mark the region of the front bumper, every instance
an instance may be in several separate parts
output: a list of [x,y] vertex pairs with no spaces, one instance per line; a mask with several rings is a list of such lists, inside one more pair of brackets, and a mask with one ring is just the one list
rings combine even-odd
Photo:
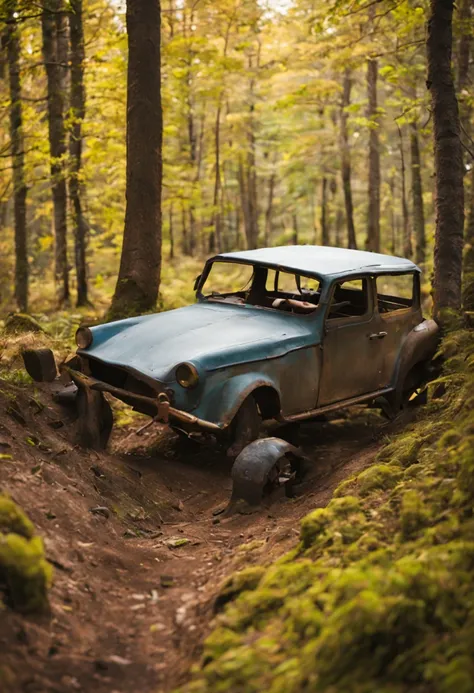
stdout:
[[225,429],[214,423],[199,418],[189,413],[175,408],[171,406],[169,399],[165,393],[159,393],[156,398],[140,395],[114,386],[82,373],[63,364],[61,371],[69,376],[78,387],[86,388],[97,391],[106,392],[126,403],[151,416],[160,423],[181,425],[187,430],[202,430],[215,433]]

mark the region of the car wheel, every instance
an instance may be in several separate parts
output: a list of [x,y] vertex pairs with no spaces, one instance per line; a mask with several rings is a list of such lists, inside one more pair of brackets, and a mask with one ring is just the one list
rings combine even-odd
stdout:
[[386,397],[380,399],[380,407],[383,413],[388,419],[392,420],[402,411],[410,407],[426,404],[427,398],[426,377],[424,371],[423,364],[416,364],[405,376],[394,393]]
[[261,428],[262,418],[254,398],[251,394],[244,401],[234,418],[230,426],[230,432],[231,438],[227,453],[228,457],[235,457],[250,443],[257,439]]
[[80,387],[78,391],[76,400],[77,404],[78,422],[78,442],[82,447],[98,450],[102,450],[106,448],[113,428],[113,415],[110,405],[101,392],[91,390],[87,388]]

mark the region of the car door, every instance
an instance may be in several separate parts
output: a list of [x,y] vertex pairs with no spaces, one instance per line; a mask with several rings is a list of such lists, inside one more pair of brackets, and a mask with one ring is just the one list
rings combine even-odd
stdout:
[[374,284],[372,278],[367,276],[339,280],[333,284],[325,317],[323,344],[323,360],[321,380],[318,401],[318,407],[372,392],[378,390],[384,358],[383,342],[384,336],[379,328],[379,319],[374,310]]
[[386,387],[393,383],[394,376],[401,349],[406,338],[410,332],[422,319],[420,307],[419,275],[412,272],[398,275],[380,275],[375,278],[375,290],[376,306],[375,315],[377,319],[377,331],[385,333],[383,348],[383,359],[378,386],[380,388]]

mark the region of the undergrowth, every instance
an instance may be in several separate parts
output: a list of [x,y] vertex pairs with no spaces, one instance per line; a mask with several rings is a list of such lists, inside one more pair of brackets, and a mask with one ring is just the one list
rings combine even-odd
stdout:
[[299,546],[268,568],[235,575],[224,586],[216,608],[225,606],[204,646],[203,658],[182,693],[261,693],[406,693],[472,693],[474,689],[474,348],[474,334],[465,329],[447,335],[442,347],[446,360],[443,376],[429,388],[437,395],[408,429],[382,449],[375,464],[341,485],[327,508],[317,509],[302,520]]
[[44,555],[43,544],[41,538],[35,535],[33,525],[20,508],[6,495],[0,494],[0,592],[3,596],[6,603],[17,610],[25,612],[42,611],[48,606],[47,592],[52,576],[52,570]]

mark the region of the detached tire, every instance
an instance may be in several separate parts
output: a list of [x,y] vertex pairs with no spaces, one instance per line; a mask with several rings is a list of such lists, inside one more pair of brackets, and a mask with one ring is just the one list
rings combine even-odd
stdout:
[[112,431],[113,423],[113,416],[111,408],[103,393],[86,388],[80,387],[76,396],[78,419],[78,426],[77,430],[78,442],[81,447],[97,450],[105,450]]
[[258,438],[261,428],[262,419],[256,402],[253,396],[249,395],[244,401],[234,418],[230,427],[230,446],[227,451],[227,457],[237,457],[246,446]]

